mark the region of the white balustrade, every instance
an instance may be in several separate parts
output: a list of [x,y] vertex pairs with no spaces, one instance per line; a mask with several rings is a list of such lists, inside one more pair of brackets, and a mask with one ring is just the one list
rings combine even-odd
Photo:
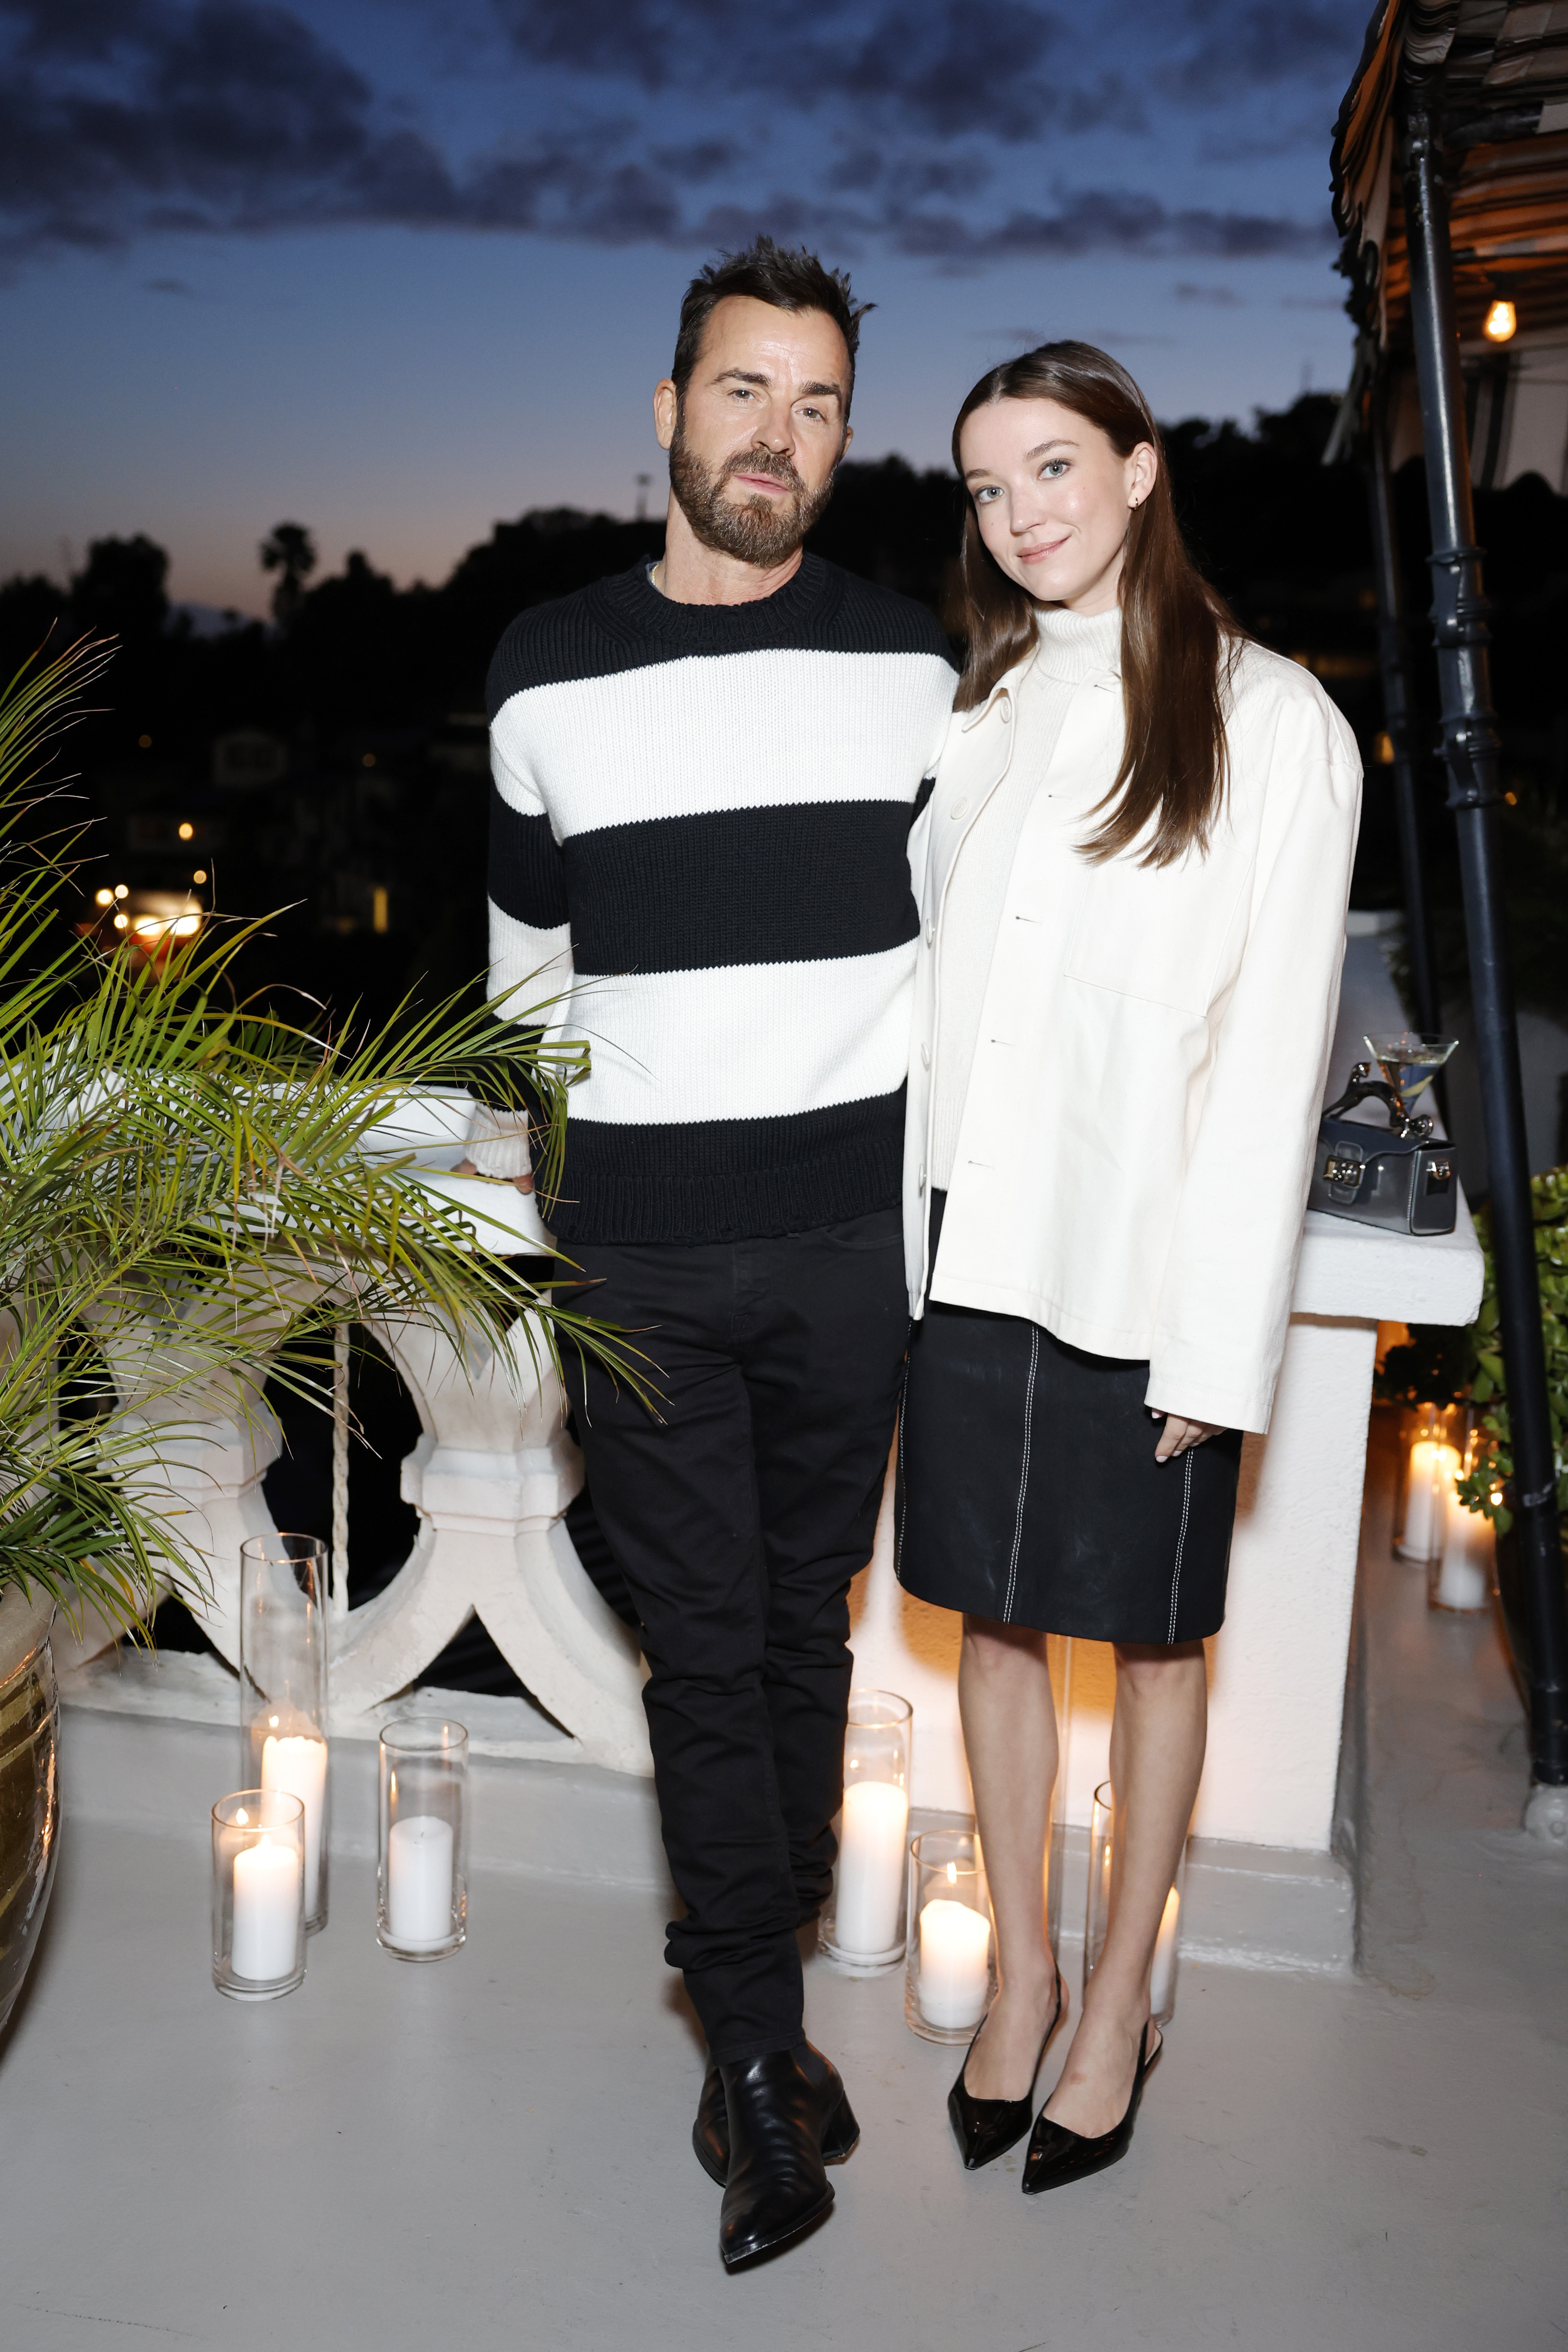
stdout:
[[[334,1709],[357,1715],[413,1685],[472,1615],[477,1615],[530,1693],[574,1738],[585,1761],[639,1774],[651,1770],[640,1692],[645,1672],[634,1635],[602,1598],[575,1555],[563,1516],[584,1483],[582,1457],[564,1430],[565,1398],[537,1318],[520,1318],[502,1339],[471,1329],[461,1348],[451,1331],[434,1323],[366,1321],[414,1398],[423,1433],[402,1469],[402,1493],[420,1515],[415,1549],[384,1590],[366,1604],[335,1616],[331,1693]],[[201,1622],[218,1653],[237,1664],[239,1548],[245,1538],[276,1532],[260,1482],[281,1445],[277,1422],[261,1398],[268,1367],[259,1361],[247,1378],[140,1403],[134,1357],[121,1349],[112,1365],[121,1402],[117,1426],[155,1433],[163,1507],[179,1510],[207,1561],[212,1591]],[[417,1179],[463,1211],[489,1246],[513,1255],[545,1252],[552,1244],[532,1201],[510,1185],[450,1173],[468,1133],[468,1097],[445,1088],[408,1101],[374,1132],[388,1153],[414,1153]],[[93,1617],[79,1640],[65,1635],[55,1643],[61,1668],[81,1663],[112,1643],[123,1629]]]

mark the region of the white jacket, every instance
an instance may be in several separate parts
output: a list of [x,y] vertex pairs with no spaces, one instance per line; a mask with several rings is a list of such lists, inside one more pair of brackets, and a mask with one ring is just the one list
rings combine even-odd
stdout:
[[[1093,866],[1073,845],[1089,829],[1060,813],[1088,811],[1111,785],[1124,740],[1121,677],[1111,669],[1076,687],[1051,762],[1049,793],[1036,793],[1014,862],[990,970],[931,1297],[1029,1319],[1091,1354],[1150,1360],[1149,1404],[1226,1426],[1266,1431],[1285,1336],[1337,1003],[1361,788],[1361,765],[1350,726],[1304,668],[1250,643],[1236,661],[1227,728],[1229,790],[1206,855],[1149,869],[1131,852]],[[931,1105],[946,888],[964,835],[1011,765],[1018,687],[1033,655],[1001,679],[984,707],[952,717],[931,800],[910,842],[921,919],[906,1133],[904,1205],[910,1312],[921,1314],[927,1277]]]

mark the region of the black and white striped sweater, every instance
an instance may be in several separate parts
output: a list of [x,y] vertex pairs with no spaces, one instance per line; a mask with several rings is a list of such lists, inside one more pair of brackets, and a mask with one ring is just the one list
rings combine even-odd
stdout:
[[924,608],[807,555],[795,577],[772,597],[738,606],[686,605],[662,598],[642,567],[518,616],[499,646],[489,677],[492,777],[489,898],[491,997],[540,974],[510,1000],[506,1018],[554,997],[547,1034],[590,1040],[592,1072],[571,1091],[562,1197],[548,1205],[551,1225],[563,1241],[691,1243],[810,1230],[898,1202],[916,925],[907,837],[940,749],[955,685],[944,637]]

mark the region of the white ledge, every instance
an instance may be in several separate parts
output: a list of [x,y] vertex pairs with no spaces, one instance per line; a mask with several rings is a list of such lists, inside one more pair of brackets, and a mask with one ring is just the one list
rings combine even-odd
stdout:
[[1457,1225],[1453,1234],[1420,1237],[1398,1234],[1314,1211],[1308,1213],[1292,1305],[1292,1313],[1447,1325],[1468,1325],[1479,1306],[1485,1266],[1468,1207],[1460,1191]]

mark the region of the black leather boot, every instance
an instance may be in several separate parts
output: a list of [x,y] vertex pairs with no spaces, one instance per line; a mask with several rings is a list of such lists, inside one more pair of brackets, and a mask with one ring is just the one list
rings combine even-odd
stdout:
[[745,2063],[721,2066],[729,2129],[730,2164],[721,2218],[720,2252],[727,2269],[733,2269],[786,2242],[824,2217],[835,2200],[825,2171],[824,2140],[830,2133],[847,2153],[858,2134],[837,2072],[822,2054],[805,2042],[794,2050],[773,2053]]
[[[710,2061],[692,2131],[693,2148],[706,2173],[722,2189],[727,2183],[730,2159],[730,2135],[725,2091],[720,2066]],[[822,2143],[823,2161],[828,2165],[845,2162],[857,2147],[860,2131],[847,2097],[843,2097],[825,2133]],[[806,2049],[826,2066],[830,2063],[807,2044]]]

